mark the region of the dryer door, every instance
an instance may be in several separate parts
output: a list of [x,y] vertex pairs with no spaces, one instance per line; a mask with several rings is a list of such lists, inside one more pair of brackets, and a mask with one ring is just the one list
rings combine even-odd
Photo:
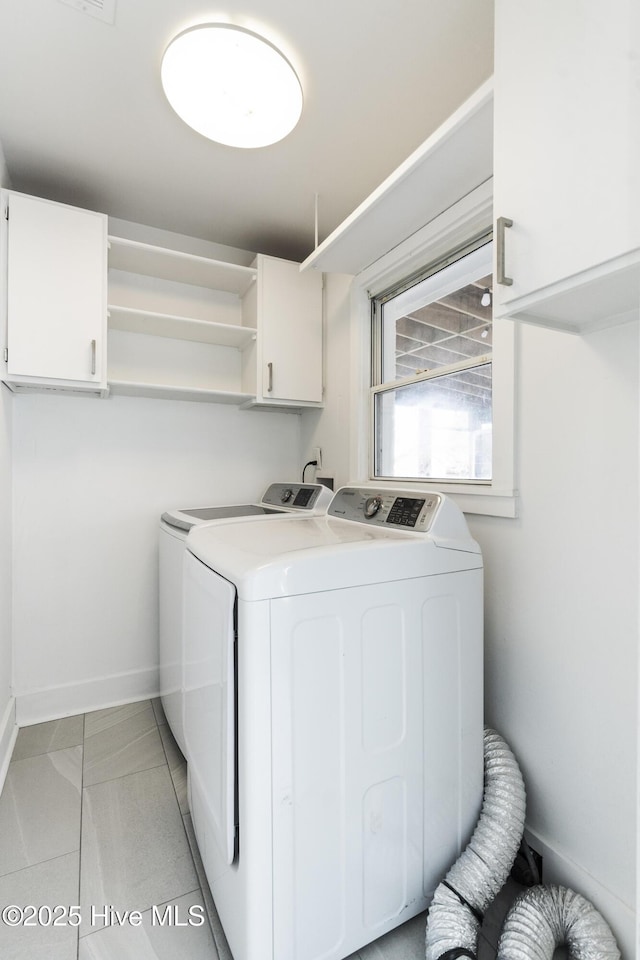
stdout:
[[185,653],[184,676],[185,689],[184,708],[184,731],[192,793],[198,795],[193,811],[196,835],[214,839],[219,855],[226,864],[231,864],[235,856],[236,820],[235,785],[235,638],[234,620],[236,593],[235,586],[211,570],[187,551],[184,569],[184,641]]

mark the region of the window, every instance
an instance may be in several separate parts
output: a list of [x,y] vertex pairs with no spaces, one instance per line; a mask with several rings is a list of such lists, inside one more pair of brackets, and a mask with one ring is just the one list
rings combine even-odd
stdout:
[[[486,338],[481,329],[471,338],[471,326],[460,330],[460,340],[449,330],[449,348],[471,340],[482,344],[478,356],[466,354],[459,361],[441,354],[441,366],[437,366],[436,344],[430,357],[410,360],[417,365],[409,372],[395,367],[396,331],[402,317],[490,277],[493,268],[487,256],[487,265],[465,279],[463,257],[485,246],[489,256],[493,214],[492,182],[488,180],[360,272],[352,281],[350,299],[351,404],[349,477],[380,492],[386,487],[409,486],[419,492],[438,491],[451,496],[465,513],[504,517],[517,516],[514,440],[516,427],[515,382],[518,342],[517,326],[508,317],[491,320]],[[412,427],[407,449],[401,455],[415,458],[411,470],[398,462],[397,477],[385,458],[397,443],[393,414],[384,423],[384,404],[400,407],[409,388],[426,391],[453,384],[454,376],[485,376],[491,371],[491,437],[474,431],[473,458],[468,451],[471,445],[454,419],[438,425],[442,437],[448,432],[450,447],[463,449],[465,463],[475,465],[476,479],[448,478],[436,478],[434,474],[445,472],[432,459],[430,469],[435,478],[421,476],[415,464],[421,448],[414,440],[416,428]],[[373,303],[387,311],[387,368],[383,364],[383,328],[378,315],[373,325],[371,321]],[[427,285],[419,289],[423,280],[434,286],[422,304],[411,304],[411,290],[422,295]],[[376,402],[380,405],[381,444],[373,427]],[[452,266],[451,287],[446,289],[448,266]],[[486,464],[491,461],[490,479],[486,479]],[[389,319],[395,307],[399,311],[394,321]],[[429,346],[427,327],[424,323],[425,343]],[[427,375],[416,372],[429,368]],[[469,398],[470,386],[467,381],[466,392]]]
[[492,241],[485,235],[443,260],[372,298],[372,418],[373,478],[382,479],[490,483],[493,477],[492,441],[493,437],[492,330]]

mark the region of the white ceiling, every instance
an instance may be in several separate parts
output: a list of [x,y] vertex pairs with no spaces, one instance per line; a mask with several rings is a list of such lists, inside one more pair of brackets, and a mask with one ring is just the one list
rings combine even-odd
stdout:
[[[225,0],[116,0],[115,24],[107,24],[60,0],[2,0],[0,19],[0,139],[14,189],[97,210],[111,216],[272,255],[304,259],[314,248],[314,204],[318,193],[319,239],[323,239],[491,74],[493,57],[493,0]],[[190,129],[173,113],[162,92],[158,71],[163,51],[174,35],[198,22],[232,22],[260,33],[279,46],[297,70],[306,96],[301,120],[294,132],[280,143],[256,150],[238,150],[212,143]]]

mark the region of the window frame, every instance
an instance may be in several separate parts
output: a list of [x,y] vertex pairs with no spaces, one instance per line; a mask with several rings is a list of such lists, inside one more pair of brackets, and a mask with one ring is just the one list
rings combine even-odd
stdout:
[[[385,320],[385,307],[404,297],[425,283],[432,288],[425,306],[440,299],[445,290],[450,290],[452,273],[456,291],[469,285],[485,260],[489,273],[492,269],[493,249],[492,230],[481,234],[444,258],[428,264],[416,274],[404,279],[389,290],[371,297],[372,353],[371,419],[371,480],[381,480],[418,482],[423,481],[438,484],[449,482],[490,483],[490,478],[469,477],[456,480],[436,476],[429,478],[376,471],[376,465],[380,466],[382,449],[380,445],[379,420],[376,415],[379,408],[377,401],[381,394],[394,393],[402,388],[445,377],[493,364],[492,346],[488,348],[488,352],[454,362],[444,363],[427,370],[400,378],[386,379],[388,375],[398,373],[395,359],[397,339],[394,323],[387,331]],[[393,354],[392,370],[385,371],[387,350]],[[472,257],[476,264],[474,269],[470,269],[469,262]],[[481,276],[487,276],[483,268]],[[491,418],[493,422],[493,401]]]
[[489,232],[493,225],[492,181],[488,180],[354,278],[351,290],[353,387],[352,402],[352,436],[350,474],[362,484],[382,490],[400,485],[423,492],[440,491],[451,495],[464,512],[515,518],[517,510],[514,452],[515,417],[515,371],[517,331],[514,321],[494,318],[492,359],[493,381],[493,461],[491,481],[466,480],[453,482],[404,479],[375,479],[374,474],[375,439],[373,426],[373,325],[371,321],[371,300],[424,268],[425,264],[443,259],[481,234]]

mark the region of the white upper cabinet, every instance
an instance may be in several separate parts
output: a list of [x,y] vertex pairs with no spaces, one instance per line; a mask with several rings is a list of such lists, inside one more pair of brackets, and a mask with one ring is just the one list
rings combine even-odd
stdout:
[[301,274],[299,263],[259,255],[253,267],[108,234],[106,216],[5,190],[0,241],[7,295],[2,300],[5,323],[3,380],[14,390],[63,390],[189,400],[277,408],[296,408],[322,404],[322,274],[312,272]]
[[245,296],[243,303],[243,322],[258,328],[256,350],[245,370],[245,384],[256,396],[256,404],[278,406],[306,406],[321,405],[323,397],[322,318],[323,276],[315,271],[300,272],[300,265],[294,262],[260,255],[256,259],[257,283]]
[[248,407],[297,407],[322,403],[322,275],[300,275],[300,264],[259,255],[251,268],[113,236],[109,237],[109,389],[111,393],[235,404]]
[[562,0],[496,0],[496,36],[494,90],[494,207],[498,250],[494,286],[494,315],[517,317],[570,330],[590,330],[637,314],[639,305],[640,257],[640,6],[636,0]]
[[6,275],[6,301],[2,304],[6,315],[6,345],[3,378],[13,389],[79,390],[100,393],[106,388],[106,290],[107,276],[106,253],[107,218],[103,215],[5,190],[3,194],[3,245]]

